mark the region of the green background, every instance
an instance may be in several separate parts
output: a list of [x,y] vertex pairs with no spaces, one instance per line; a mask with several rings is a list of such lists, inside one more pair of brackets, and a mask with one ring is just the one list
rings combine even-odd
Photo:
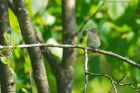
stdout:
[[[92,28],[96,28],[100,36],[102,43],[100,49],[113,52],[136,61],[138,63],[140,63],[140,0],[124,0],[126,1],[118,0],[106,0],[104,3],[103,0],[76,0],[76,5],[75,10],[77,25],[77,32],[79,30],[85,20],[85,18],[89,17],[94,14],[97,9],[101,7],[97,14],[90,19],[85,25],[85,29]],[[61,36],[62,31],[61,8],[61,0],[49,0],[49,2],[46,0],[26,0],[26,4],[35,30],[39,36],[43,37],[43,38],[47,44],[50,39],[56,42],[61,44],[62,34]],[[122,81],[122,83],[126,83],[134,81],[134,86],[139,87],[140,79],[140,70],[136,68],[131,66],[128,64],[114,58],[105,55],[97,54],[93,54],[89,52],[89,62],[88,66],[90,72],[100,73],[104,73],[108,74],[113,77],[114,80],[119,81],[127,73],[126,77]],[[18,93],[36,93],[36,87],[32,77],[31,71],[32,71],[30,60],[26,49],[13,49],[12,65],[11,67],[13,72],[17,90],[15,91]],[[79,93],[83,90],[84,84],[84,52],[79,49],[76,49],[78,54],[75,66],[74,79],[73,87],[72,89],[72,93]],[[89,76],[89,85],[86,93],[108,93],[110,90],[113,91],[112,86],[110,80],[104,77],[93,76]],[[9,8],[10,16],[10,22],[12,30],[12,45],[25,44],[21,36],[18,23],[16,18],[11,10]],[[51,93],[56,93],[56,85],[55,78],[45,58],[45,63],[47,70],[47,72],[49,83],[51,89]],[[136,93],[135,90],[128,86],[117,86],[118,93]],[[78,41],[78,45],[86,45],[87,42],[79,43],[80,38],[82,37],[82,33],[77,35]],[[61,57],[59,54],[55,54],[59,61]],[[59,47],[55,52],[58,51],[62,51]]]

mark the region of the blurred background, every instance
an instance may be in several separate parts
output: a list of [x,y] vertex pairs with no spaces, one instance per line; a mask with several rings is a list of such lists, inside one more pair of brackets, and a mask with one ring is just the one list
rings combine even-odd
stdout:
[[[90,18],[85,25],[84,29],[92,28],[96,28],[99,35],[102,43],[100,48],[107,51],[111,51],[125,57],[129,58],[134,61],[140,64],[140,1],[138,0],[80,0],[76,0],[76,7],[75,9],[77,25],[77,33],[81,27],[86,19],[86,18]],[[26,4],[35,30],[38,36],[43,37],[46,43],[61,44],[62,35],[61,4],[61,0],[39,0],[41,1],[35,0],[26,0]],[[122,81],[122,83],[127,83],[133,81],[135,86],[140,88],[140,70],[112,57],[104,55],[98,54],[94,54],[89,52],[89,64],[88,64],[90,72],[99,73],[104,73],[108,74],[113,77],[114,80],[119,81],[126,73],[126,77]],[[12,66],[17,89],[16,92],[19,93],[36,93],[35,84],[31,75],[31,65],[29,57],[26,49],[15,49],[13,51]],[[84,84],[84,58],[83,51],[77,49],[78,54],[75,66],[74,78],[73,87],[72,93],[79,93],[83,90]],[[89,76],[89,85],[86,93],[108,93],[111,91],[113,91],[109,93],[114,93],[112,87],[110,80],[104,77]],[[24,44],[21,34],[19,30],[19,26],[16,18],[11,10],[9,9],[10,14],[10,19],[12,30],[12,45]],[[55,78],[46,60],[45,64],[47,69],[49,84],[51,89],[51,93],[56,93],[56,85]],[[118,93],[136,93],[135,89],[128,86],[117,86]],[[50,51],[55,55],[60,61],[62,57],[62,49],[58,48],[50,48]],[[80,38],[82,37],[82,33],[79,33],[77,36],[78,45],[86,45],[87,42],[79,43]]]

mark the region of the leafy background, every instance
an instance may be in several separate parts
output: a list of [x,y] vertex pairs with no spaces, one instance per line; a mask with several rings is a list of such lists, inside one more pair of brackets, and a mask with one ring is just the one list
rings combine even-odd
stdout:
[[[76,0],[76,10],[77,32],[79,30],[85,19],[85,18],[89,17],[94,14],[97,9],[101,6],[101,8],[94,17],[89,20],[85,26],[85,29],[92,28],[92,27],[96,28],[100,36],[102,43],[100,48],[108,51],[112,51],[116,53],[131,59],[139,63],[140,57],[139,58],[140,52],[140,0],[124,0],[126,1],[118,0],[106,0],[102,6],[103,0]],[[38,3],[38,0],[26,0],[26,4],[34,27],[38,36],[43,37],[46,43],[55,43],[53,44],[61,43],[62,22],[61,18],[61,4],[60,0],[40,0]],[[140,70],[133,67],[129,65],[114,58],[99,54],[93,54],[89,53],[89,71],[97,73],[105,73],[111,75],[116,81],[120,79],[127,73],[126,78],[121,82],[128,82],[133,81],[135,82],[135,86],[139,87],[140,79]],[[32,71],[30,60],[26,49],[13,49],[12,66],[13,71],[15,82],[16,80],[17,93],[36,93],[36,87],[32,77],[31,71]],[[84,84],[84,58],[83,51],[77,49],[78,57],[75,66],[73,89],[72,93],[79,93],[82,91]],[[86,93],[108,93],[112,87],[110,82],[107,78],[101,77],[89,76],[89,85]],[[16,18],[11,10],[9,9],[10,14],[10,19],[12,31],[12,44],[14,45],[21,44],[25,44],[21,36],[18,23]],[[55,78],[49,66],[46,59],[45,60],[46,69],[48,74],[48,78],[51,90],[51,93],[56,93],[56,85]],[[122,87],[117,86],[118,93],[136,93],[136,91],[128,86]],[[55,49],[50,49],[53,54],[55,54],[59,61],[61,59],[61,55],[62,49],[57,48],[53,51]],[[83,36],[81,32],[78,36],[78,41]],[[82,43],[83,44],[77,43],[80,45],[86,45],[86,42]]]

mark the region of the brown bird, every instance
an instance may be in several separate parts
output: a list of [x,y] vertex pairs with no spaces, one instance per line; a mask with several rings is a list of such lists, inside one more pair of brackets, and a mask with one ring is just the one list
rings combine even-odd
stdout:
[[95,49],[98,49],[99,48],[101,43],[100,40],[98,33],[97,33],[95,28],[91,28],[93,29],[89,29],[87,32],[87,44],[90,48],[91,47]]

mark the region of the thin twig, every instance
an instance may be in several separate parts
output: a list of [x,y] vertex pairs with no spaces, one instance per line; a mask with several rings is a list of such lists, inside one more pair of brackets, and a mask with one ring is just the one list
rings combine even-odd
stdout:
[[139,93],[140,93],[140,89],[139,89],[135,87],[131,84],[131,87],[137,91]]
[[88,52],[87,48],[84,49],[85,61],[84,69],[85,75],[85,83],[83,93],[86,93],[87,88],[88,84],[88,74],[85,73],[88,72],[88,54],[87,50]]
[[117,83],[119,83],[126,77],[127,73],[126,72],[123,76]]
[[13,46],[15,45],[5,46],[0,45],[0,50],[5,49],[11,49],[24,48],[39,47],[51,47],[66,48],[76,48],[83,49],[87,48],[88,51],[92,51],[93,53],[97,53],[111,56],[117,59],[122,60],[122,61],[131,65],[135,67],[140,68],[140,64],[137,63],[127,58],[112,52],[98,49],[93,49],[89,47],[85,46],[74,45],[64,44],[59,45],[49,44],[37,43],[39,44],[35,44],[21,45],[17,45]]
[[113,80],[112,82],[111,80],[111,83],[115,93],[118,93]]
[[88,21],[94,17],[100,10],[101,9],[105,2],[105,0],[103,0],[103,2],[99,7],[92,15],[87,17],[83,22],[78,32],[77,32],[71,37],[72,39],[76,36],[81,32],[82,32],[85,26],[88,22]]
[[[116,93],[117,93],[117,88],[116,90],[115,83],[117,85],[124,79],[127,74],[125,74],[118,82],[114,82],[113,78],[112,80],[111,78],[111,83],[113,88],[115,92]],[[121,83],[120,85],[122,85]],[[127,84],[128,84],[128,83],[127,82]],[[129,84],[130,86],[130,83]],[[124,84],[123,83],[123,85],[124,85]],[[125,85],[126,85],[126,84],[125,83]],[[110,90],[111,92],[111,89]]]
[[108,78],[111,82],[112,85],[115,92],[116,93],[117,93],[117,89],[116,89],[115,85],[120,86],[129,86],[134,89],[138,92],[140,92],[140,90],[132,85],[133,83],[134,82],[124,83],[119,83],[114,80],[110,75],[106,74],[100,74],[88,72],[86,72],[86,74],[96,76],[100,76]]

